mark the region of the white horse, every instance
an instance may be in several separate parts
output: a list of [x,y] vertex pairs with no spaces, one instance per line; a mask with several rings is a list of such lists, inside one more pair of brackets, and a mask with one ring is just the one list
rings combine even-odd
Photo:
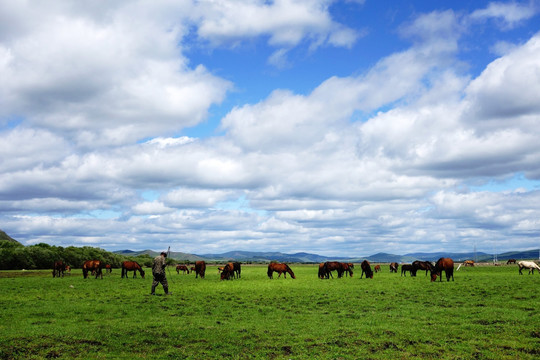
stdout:
[[540,266],[534,262],[532,261],[520,261],[518,262],[519,270],[519,274],[522,275],[522,269],[524,268],[529,269],[529,274],[531,274],[531,271],[534,275],[534,269],[537,269],[540,273]]

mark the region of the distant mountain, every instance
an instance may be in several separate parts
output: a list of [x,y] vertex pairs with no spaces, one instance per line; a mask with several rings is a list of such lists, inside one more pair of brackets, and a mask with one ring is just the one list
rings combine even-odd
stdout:
[[[196,255],[180,252],[175,252],[171,251],[169,257],[172,259],[179,261],[190,261],[192,262],[200,260],[206,260]],[[120,250],[118,251],[114,251],[113,253],[122,255],[127,256],[132,256],[147,255],[151,257],[156,257],[161,253],[156,251],[148,250],[137,251],[127,250]]]
[[4,231],[0,230],[0,241],[6,241],[16,243],[20,245],[23,245],[16,240],[12,238],[6,233]]
[[[493,255],[488,254],[481,252],[473,253],[475,252],[461,253],[436,252],[438,253],[411,253],[401,256],[405,259],[412,259],[412,261],[418,260],[427,261],[436,261],[442,257],[448,257],[454,259],[455,261],[474,260],[476,256],[478,261],[485,261],[493,258]],[[412,262],[407,260],[403,262]]]
[[[449,257],[459,262],[469,259],[484,262],[493,260],[493,255],[482,252],[454,253],[439,252],[433,253],[410,253],[403,255],[398,255],[386,253],[379,253],[365,257],[331,257],[303,252],[288,254],[280,252],[260,252],[238,251],[230,251],[230,252],[211,254],[204,254],[198,255],[179,252],[171,252],[170,258],[180,261],[188,261],[193,262],[199,260],[221,262],[233,261],[248,262],[267,262],[274,261],[292,263],[319,263],[329,261],[343,261],[359,263],[365,259],[373,263],[388,263],[392,262],[405,263],[410,263],[416,260],[429,261],[433,262],[437,260],[441,257]],[[508,252],[497,255],[497,261],[505,261],[511,258],[519,260],[524,259],[538,259],[539,255],[539,249],[534,250]],[[151,258],[156,256],[160,253],[150,250],[136,251],[128,250],[114,251],[115,253],[127,256],[149,255]]]

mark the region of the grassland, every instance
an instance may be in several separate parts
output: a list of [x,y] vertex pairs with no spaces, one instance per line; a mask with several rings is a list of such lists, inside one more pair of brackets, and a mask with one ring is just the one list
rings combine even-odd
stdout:
[[539,274],[519,276],[516,266],[463,268],[455,274],[455,282],[432,283],[421,272],[414,278],[389,273],[387,265],[372,279],[359,279],[359,268],[353,278],[318,280],[315,266],[291,265],[298,279],[267,279],[264,266],[244,266],[241,280],[219,281],[216,268],[210,267],[204,280],[172,271],[168,275],[172,296],[163,296],[163,289],[158,287],[157,296],[150,296],[151,278],[121,279],[118,268],[103,279],[83,279],[80,269],[63,278],[52,278],[50,271],[22,272],[0,272],[0,359],[34,359],[51,358],[74,359],[358,359],[536,359],[540,357]]

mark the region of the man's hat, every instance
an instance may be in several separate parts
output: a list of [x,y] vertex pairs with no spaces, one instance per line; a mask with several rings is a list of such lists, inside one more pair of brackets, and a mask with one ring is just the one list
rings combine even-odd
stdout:
[[161,252],[160,256],[161,255],[162,255],[166,257],[167,257],[167,253],[165,252]]

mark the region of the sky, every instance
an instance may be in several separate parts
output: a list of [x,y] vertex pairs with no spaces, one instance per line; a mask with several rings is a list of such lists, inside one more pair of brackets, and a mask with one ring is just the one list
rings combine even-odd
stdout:
[[55,0],[25,1],[0,0],[0,229],[25,245],[44,243],[59,246],[92,246],[110,250],[167,250],[198,254],[246,251],[310,252],[322,255],[360,257],[380,253],[506,251],[540,248],[540,1],[459,1],[291,0],[105,1],[79,2]]

